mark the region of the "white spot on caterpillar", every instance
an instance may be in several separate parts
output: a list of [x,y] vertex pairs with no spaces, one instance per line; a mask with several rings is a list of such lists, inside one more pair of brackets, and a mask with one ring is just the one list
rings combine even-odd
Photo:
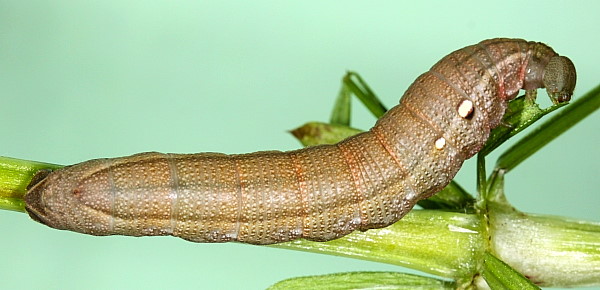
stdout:
[[459,116],[463,117],[461,118],[469,119],[471,118],[473,114],[474,108],[472,101],[468,100],[463,100],[459,105],[457,109]]
[[441,137],[435,141],[435,145],[436,149],[440,150],[444,148],[446,144],[446,142],[445,138]]

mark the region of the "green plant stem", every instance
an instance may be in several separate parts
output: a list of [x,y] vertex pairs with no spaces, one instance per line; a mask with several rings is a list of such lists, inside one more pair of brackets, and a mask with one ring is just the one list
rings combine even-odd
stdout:
[[476,167],[477,175],[477,188],[479,195],[479,201],[486,201],[485,197],[487,196],[487,179],[486,170],[485,155],[481,154],[477,154],[477,169]]
[[469,279],[478,271],[479,259],[483,254],[485,240],[480,220],[477,215],[429,210],[413,210],[397,223],[385,228],[362,232],[358,231],[336,240],[323,243],[304,240],[298,240],[291,242],[273,245],[273,247],[293,249],[355,258],[403,266],[448,278],[460,280]]
[[26,192],[26,188],[35,173],[40,170],[45,169],[54,170],[63,166],[53,164],[38,162],[23,160],[0,156],[0,209],[24,212],[25,210],[25,205],[23,199]]
[[488,212],[490,227],[491,249],[495,255],[527,277],[537,285],[545,287],[578,287],[600,285],[600,223],[568,219],[563,217],[529,214],[522,213],[503,203],[490,202],[488,204]]

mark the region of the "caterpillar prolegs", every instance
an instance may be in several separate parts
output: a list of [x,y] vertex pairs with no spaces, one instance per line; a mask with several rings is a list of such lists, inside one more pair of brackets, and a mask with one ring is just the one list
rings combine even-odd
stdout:
[[32,181],[26,197],[26,209],[32,218],[51,227],[95,235],[172,235],[196,242],[221,242],[234,241],[256,244],[278,243],[301,238],[317,241],[326,241],[341,237],[353,231],[384,227],[397,221],[411,209],[417,201],[435,194],[451,181],[464,161],[478,152],[488,138],[491,129],[499,125],[510,99],[514,98],[520,89],[531,90],[545,87],[554,103],[570,100],[576,81],[575,67],[569,59],[558,55],[545,44],[517,39],[491,39],[458,50],[446,56],[415,81],[404,94],[399,104],[387,112],[372,129],[335,144],[318,146],[288,152],[268,151],[236,155],[212,153],[182,154],[142,153],[127,157],[91,160],[57,170]]

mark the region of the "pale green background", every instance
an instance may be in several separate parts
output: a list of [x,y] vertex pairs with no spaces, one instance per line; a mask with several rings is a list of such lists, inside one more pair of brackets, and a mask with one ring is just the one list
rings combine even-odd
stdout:
[[[272,149],[286,150],[300,147],[285,131],[310,120],[327,120],[343,73],[350,69],[360,72],[388,106],[394,105],[411,82],[447,53],[487,38],[506,36],[546,42],[575,62],[579,77],[575,98],[599,83],[600,6],[597,1],[508,1],[484,3],[480,1],[446,2],[420,1],[410,4],[388,1],[253,1],[225,4],[196,1],[1,1],[0,6],[0,155],[64,164],[76,163],[90,158],[122,156],[144,151],[183,152],[213,151],[235,153]],[[282,279],[296,276],[360,270],[404,271],[398,267],[337,257],[237,244],[196,244],[173,238],[95,237],[50,229],[32,221],[22,213],[0,211],[0,289],[261,289]],[[508,197],[521,210],[600,221],[599,131],[599,114],[595,114],[509,174],[507,184]],[[375,119],[359,108],[354,125],[360,128],[370,128]],[[473,161],[458,177],[470,191],[474,188]]]

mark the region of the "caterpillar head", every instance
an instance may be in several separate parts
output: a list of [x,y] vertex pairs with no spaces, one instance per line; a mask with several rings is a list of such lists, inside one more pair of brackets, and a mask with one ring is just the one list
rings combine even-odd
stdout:
[[569,58],[562,56],[553,56],[544,69],[543,79],[543,83],[551,99],[555,104],[569,101],[573,93],[576,82],[576,71],[574,65]]

